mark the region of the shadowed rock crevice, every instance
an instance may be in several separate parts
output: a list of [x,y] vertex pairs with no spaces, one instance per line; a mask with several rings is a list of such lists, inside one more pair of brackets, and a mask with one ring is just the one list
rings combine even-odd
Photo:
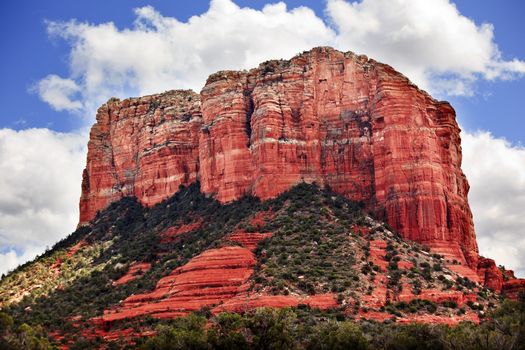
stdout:
[[244,94],[245,98],[246,114],[246,133],[248,140],[247,148],[248,147],[249,148],[251,144],[252,130],[252,116],[255,108],[253,99],[251,95],[251,91],[245,89]]

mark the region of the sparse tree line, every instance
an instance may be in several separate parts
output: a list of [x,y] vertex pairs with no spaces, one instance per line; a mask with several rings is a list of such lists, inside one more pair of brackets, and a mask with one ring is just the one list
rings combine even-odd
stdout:
[[173,324],[158,326],[158,336],[146,340],[139,348],[145,350],[162,349],[166,350],[177,349],[339,349],[372,350],[377,349],[400,350],[404,349],[447,350],[480,350],[525,349],[525,297],[518,302],[506,301],[482,324],[463,323],[452,328],[444,325],[420,324],[400,325],[392,323],[358,322],[327,317],[314,317],[311,310],[287,309],[260,309],[242,316],[237,314],[220,314],[209,321],[204,317],[194,315],[177,320]]
[[[71,349],[137,349],[148,350],[201,349],[206,350],[219,349],[338,349],[373,350],[377,349],[398,350],[406,349],[439,350],[513,350],[525,349],[525,296],[518,302],[506,301],[483,322],[479,325],[466,322],[454,327],[442,325],[422,324],[399,325],[395,323],[359,322],[346,319],[339,314],[324,313],[306,308],[282,309],[261,308],[243,315],[230,313],[225,313],[213,316],[206,312],[159,323],[155,327],[157,335],[149,338],[137,339],[133,344],[123,339],[117,342],[104,342],[102,338],[94,339],[77,338],[75,342],[68,344]],[[53,349],[57,347],[48,340],[41,326],[31,327],[26,324],[18,325],[11,317],[4,313],[0,313],[0,349]]]

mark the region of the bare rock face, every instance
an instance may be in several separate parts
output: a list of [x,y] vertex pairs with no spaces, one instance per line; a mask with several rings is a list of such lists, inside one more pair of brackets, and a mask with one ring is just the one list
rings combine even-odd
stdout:
[[520,292],[521,293],[525,292],[525,279],[511,279],[503,284],[502,293],[508,298],[514,300],[518,300],[520,296]]
[[200,96],[188,91],[173,91],[158,95],[120,101],[111,100],[100,108],[92,131],[81,197],[81,223],[89,221],[97,211],[123,196],[134,195],[145,205],[152,205],[175,193],[179,185],[201,180],[201,190],[225,203],[249,194],[265,199],[273,197],[302,181],[328,186],[348,198],[362,202],[379,217],[383,218],[406,238],[426,244],[437,251],[442,252],[475,269],[478,257],[471,212],[467,200],[468,184],[461,169],[461,151],[459,131],[453,108],[447,102],[438,102],[389,66],[352,53],[343,53],[330,48],[317,48],[286,61],[269,61],[250,71],[224,71],[210,76]]
[[80,223],[85,223],[92,219],[98,210],[105,208],[108,204],[125,196],[135,196],[145,205],[153,205],[170,196],[178,190],[179,185],[196,182],[198,174],[198,141],[201,124],[200,97],[192,91],[170,91],[161,94],[123,100],[112,99],[98,109],[95,125],[91,129],[88,151],[87,164],[83,174],[82,192],[80,202]]
[[496,265],[495,260],[491,259],[480,257],[478,264],[478,273],[485,286],[497,292],[501,292],[504,282],[504,278],[502,273],[500,269]]
[[351,199],[364,202],[368,208],[383,218],[406,238],[425,243],[439,251],[450,252],[468,265],[476,267],[478,254],[471,213],[467,202],[468,184],[461,169],[461,152],[459,130],[452,107],[447,102],[438,102],[412,84],[403,76],[388,66],[351,53],[344,53],[328,48],[318,48],[286,61],[269,61],[248,72],[221,72],[211,75],[201,93],[204,126],[200,138],[200,168],[202,190],[225,202],[236,199],[245,194],[252,194],[264,199],[273,197],[302,181],[327,185],[337,192]]

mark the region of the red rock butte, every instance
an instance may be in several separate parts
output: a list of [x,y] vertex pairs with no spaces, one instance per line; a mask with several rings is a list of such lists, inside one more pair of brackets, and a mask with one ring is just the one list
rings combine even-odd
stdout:
[[200,94],[187,90],[169,91],[161,94],[123,100],[111,99],[99,109],[91,131],[80,202],[80,224],[86,223],[110,203],[126,196],[136,196],[143,205],[151,206],[174,194],[180,186],[200,181],[201,191],[223,202],[233,201],[245,195],[254,195],[264,200],[276,196],[302,181],[327,186],[350,199],[364,202],[367,209],[389,224],[406,238],[422,243],[477,270],[479,257],[471,213],[467,199],[469,186],[461,167],[461,143],[454,110],[449,103],[435,100],[391,67],[363,56],[322,47],[302,53],[289,60],[268,61],[249,71],[221,71],[210,76]]

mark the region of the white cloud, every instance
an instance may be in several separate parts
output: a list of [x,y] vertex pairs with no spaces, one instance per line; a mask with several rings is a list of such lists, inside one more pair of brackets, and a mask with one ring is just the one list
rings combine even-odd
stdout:
[[16,264],[24,262],[73,231],[78,221],[78,204],[82,172],[85,162],[87,133],[83,131],[68,133],[59,133],[44,129],[28,129],[21,131],[0,128],[0,186],[2,193],[0,197],[0,245],[3,249],[0,254],[0,273],[5,272]]
[[525,73],[525,62],[517,59],[505,62],[494,40],[494,29],[491,24],[485,23],[478,25],[470,19],[462,15],[450,0],[364,0],[352,3],[342,0],[328,0],[326,12],[331,19],[338,32],[337,46],[365,53],[375,59],[388,63],[406,75],[419,86],[435,93],[454,95],[467,95],[472,94],[473,83],[480,78],[491,80],[499,78],[508,79]]
[[[282,2],[267,5],[261,10],[239,7],[230,0],[211,0],[209,10],[184,22],[164,16],[149,6],[135,9],[136,20],[131,28],[118,29],[113,23],[91,24],[74,21],[48,23],[49,35],[66,39],[71,44],[70,61],[71,76],[67,80],[52,74],[41,81],[42,99],[58,109],[82,110],[91,119],[97,107],[111,96],[121,97],[154,93],[175,88],[190,88],[199,91],[208,75],[218,70],[251,68],[268,59],[292,57],[296,53],[318,46],[327,45],[364,54],[394,66],[423,88],[441,95],[467,95],[473,93],[474,83],[479,79],[510,79],[525,72],[525,62],[517,59],[505,62],[494,40],[493,27],[489,24],[477,24],[459,13],[456,7],[448,0],[364,0],[357,2],[338,0],[328,0],[325,10],[329,23],[320,18],[308,7],[289,8]],[[80,100],[71,98],[78,95],[82,96]]]
[[41,247],[24,247],[23,253],[19,254],[15,249],[10,249],[4,253],[0,253],[0,274],[3,274],[14,269],[18,266],[28,261],[33,259],[45,250]]
[[463,168],[471,186],[469,197],[470,204],[473,212],[480,253],[485,256],[495,259],[497,263],[516,270],[521,277],[525,277],[525,214],[525,148],[513,146],[504,139],[493,137],[489,132],[463,133]]
[[302,7],[289,10],[284,3],[266,5],[261,11],[239,7],[229,0],[212,0],[208,11],[202,15],[192,17],[186,22],[181,22],[174,18],[165,17],[149,6],[135,9],[136,19],[133,27],[120,30],[112,23],[90,24],[73,21],[65,22],[49,22],[48,27],[49,35],[61,37],[69,41],[72,47],[70,58],[71,77],[82,87],[82,96],[88,112],[93,112],[98,105],[112,96],[123,97],[134,94],[142,95],[177,88],[191,88],[199,92],[208,75],[218,70],[251,68],[266,60],[276,58],[288,58],[304,50],[331,42],[335,34],[310,8]]
[[73,79],[65,79],[53,74],[51,74],[38,82],[31,90],[37,92],[41,100],[49,104],[54,109],[58,111],[66,110],[71,111],[75,111],[82,108],[82,103],[78,100],[73,100],[73,96],[77,95],[80,91],[80,87]]

